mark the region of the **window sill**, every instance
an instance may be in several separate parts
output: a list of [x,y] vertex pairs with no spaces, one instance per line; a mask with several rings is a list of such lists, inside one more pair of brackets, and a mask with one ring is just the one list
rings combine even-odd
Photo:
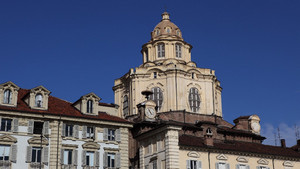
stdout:
[[104,143],[109,144],[113,144],[117,145],[121,142],[113,141],[103,141]]

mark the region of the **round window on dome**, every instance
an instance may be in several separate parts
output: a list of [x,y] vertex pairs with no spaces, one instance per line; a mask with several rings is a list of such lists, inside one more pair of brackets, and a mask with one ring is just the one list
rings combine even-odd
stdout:
[[156,30],[155,33],[157,35],[159,35],[160,31],[158,30]]
[[177,36],[180,36],[180,31],[177,31]]

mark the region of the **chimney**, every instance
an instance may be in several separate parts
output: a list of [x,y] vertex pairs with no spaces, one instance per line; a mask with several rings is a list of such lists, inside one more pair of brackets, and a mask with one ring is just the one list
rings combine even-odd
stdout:
[[212,135],[205,135],[204,138],[204,144],[207,146],[213,146],[213,140]]
[[282,148],[286,148],[286,144],[285,139],[281,139],[281,146]]
[[300,139],[297,140],[297,145],[300,146]]

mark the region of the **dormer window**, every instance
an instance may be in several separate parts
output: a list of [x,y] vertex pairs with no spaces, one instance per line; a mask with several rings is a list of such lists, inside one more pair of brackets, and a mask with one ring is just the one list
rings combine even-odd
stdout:
[[170,28],[166,28],[166,30],[168,34],[172,32],[171,31]]
[[93,113],[93,101],[92,100],[88,100],[87,103],[87,113]]
[[159,36],[160,31],[158,30],[155,31],[157,36],[158,34]]
[[43,102],[43,98],[42,94],[37,94],[35,97],[35,107],[42,107]]
[[157,77],[157,72],[154,72],[153,74],[153,78],[156,79]]
[[176,51],[176,56],[177,58],[181,58],[182,56],[181,48],[181,44],[177,44],[175,45]]
[[158,58],[165,57],[165,47],[164,43],[159,43],[157,47],[157,52]]
[[12,91],[10,89],[6,89],[4,92],[4,98],[3,103],[6,104],[11,104],[12,103],[11,99],[12,101]]
[[212,135],[213,133],[211,129],[209,128],[207,128],[206,133],[206,135]]

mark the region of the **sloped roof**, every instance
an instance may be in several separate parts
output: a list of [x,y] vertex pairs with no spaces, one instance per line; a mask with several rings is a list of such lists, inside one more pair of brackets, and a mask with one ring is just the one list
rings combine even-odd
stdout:
[[206,146],[204,143],[204,138],[186,135],[181,135],[179,138],[179,145],[182,146],[188,146],[193,147],[204,148],[220,150],[228,151],[243,152],[258,154],[270,155],[281,156],[289,157],[300,158],[300,153],[297,152],[290,148],[284,148],[276,146],[266,145],[258,143],[245,142],[239,141],[228,141],[214,140],[213,146]]
[[[28,94],[29,94],[30,90],[24,89],[20,89],[18,92],[18,96],[17,107],[4,106],[0,105],[0,110],[16,111],[21,112],[25,112],[43,114],[48,114],[52,115],[73,117],[78,118],[82,118],[100,120],[117,122],[126,123],[132,123],[128,121],[119,117],[110,115],[104,112],[99,112],[98,115],[87,115],[83,114],[78,110],[74,107],[73,108],[72,103],[66,101],[52,96],[49,96],[48,101],[48,109],[46,110],[39,110],[30,108],[24,101],[23,98]],[[104,103],[100,103],[100,105],[105,106],[109,106],[109,104]]]

